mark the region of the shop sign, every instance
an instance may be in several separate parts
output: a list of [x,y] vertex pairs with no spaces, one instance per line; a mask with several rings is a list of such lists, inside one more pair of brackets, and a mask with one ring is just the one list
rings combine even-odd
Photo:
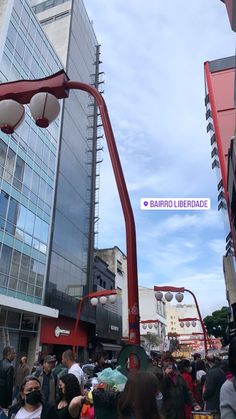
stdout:
[[54,331],[55,337],[57,337],[57,338],[61,336],[69,336],[70,334],[70,330],[62,329],[58,326],[57,326]]

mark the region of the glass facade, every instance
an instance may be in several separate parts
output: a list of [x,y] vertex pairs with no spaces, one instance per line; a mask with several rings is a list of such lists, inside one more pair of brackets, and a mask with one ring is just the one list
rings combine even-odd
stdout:
[[[57,185],[54,216],[54,226],[50,256],[49,275],[48,287],[46,291],[46,302],[49,306],[53,301],[53,306],[59,309],[62,315],[74,316],[78,299],[83,295],[87,280],[87,272],[89,237],[89,225],[91,194],[91,156],[92,148],[90,131],[93,124],[93,118],[88,118],[93,111],[91,98],[84,92],[70,91],[70,97],[64,102],[60,148]],[[70,39],[67,54],[67,60],[66,71],[70,79],[90,83],[95,69],[96,47],[97,41],[82,1],[73,1],[72,6],[70,28]]]
[[[26,115],[23,124],[13,135],[8,136],[0,132],[0,293],[41,304],[45,285],[48,249],[53,201],[53,194],[55,187],[56,168],[59,140],[59,120],[55,121],[48,129],[44,130],[37,128],[29,113],[28,107],[26,107]],[[0,81],[4,82],[23,78],[28,79],[42,78],[58,71],[62,66],[31,8],[26,0],[8,1],[5,11],[6,15],[0,31],[0,44],[4,46],[1,52],[0,69]],[[6,18],[8,13],[10,19]]]

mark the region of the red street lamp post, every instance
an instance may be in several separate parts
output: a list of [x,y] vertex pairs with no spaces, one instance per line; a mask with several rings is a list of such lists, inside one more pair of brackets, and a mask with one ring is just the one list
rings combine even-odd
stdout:
[[156,293],[155,295],[157,299],[158,300],[163,297],[163,295],[161,296],[162,292],[167,292],[168,296],[168,297],[167,301],[171,301],[173,297],[171,293],[173,292],[177,293],[176,298],[179,302],[183,300],[183,297],[180,296],[185,292],[191,294],[194,300],[195,304],[197,310],[203,333],[204,339],[204,343],[205,353],[206,355],[208,350],[207,345],[207,337],[205,325],[202,318],[199,307],[196,297],[193,292],[183,287],[163,286],[154,286],[154,290]]
[[[98,303],[98,299],[100,296],[100,300],[101,304],[105,304],[107,301],[107,296],[111,303],[115,303],[117,294],[117,290],[100,290],[102,291],[92,292],[82,297],[79,303],[78,308],[75,325],[73,334],[74,338],[74,342],[76,342],[76,339],[78,327],[80,321],[81,313],[83,308],[84,302],[86,299],[90,299],[90,302],[92,306],[96,307]],[[73,345],[73,352],[76,353],[77,345]]]
[[23,80],[5,83],[0,84],[0,129],[7,134],[13,133],[15,128],[23,121],[24,109],[22,105],[30,103],[30,108],[37,125],[44,128],[48,126],[51,121],[55,119],[59,112],[58,107],[58,102],[55,102],[55,98],[60,99],[68,97],[70,89],[81,90],[86,92],[93,96],[99,109],[110,156],[118,190],[125,221],[126,235],[127,267],[128,291],[128,312],[129,334],[129,343],[140,345],[139,314],[138,279],[137,264],[135,223],[132,209],[123,173],[107,108],[103,97],[93,86],[80,82],[74,81],[70,81],[64,71],[62,70],[57,73],[49,77],[37,80]]

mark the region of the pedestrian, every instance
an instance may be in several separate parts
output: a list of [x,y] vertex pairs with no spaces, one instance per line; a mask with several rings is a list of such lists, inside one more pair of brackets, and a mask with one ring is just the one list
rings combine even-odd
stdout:
[[39,379],[32,375],[25,377],[22,384],[20,388],[19,401],[11,407],[8,413],[8,419],[54,419],[58,419],[57,413],[55,407],[51,405],[44,401],[43,396],[41,392],[41,385]]
[[196,385],[198,397],[198,399],[197,399],[201,407],[203,408],[204,403],[203,400],[203,389],[205,381],[206,373],[206,366],[204,360],[201,360],[201,359],[196,362]]
[[9,408],[10,405],[11,407],[12,401],[13,390],[14,380],[14,368],[13,364],[12,364],[16,356],[16,352],[14,347],[10,346],[6,346],[3,350],[3,357],[1,361],[0,359],[0,406],[4,408]]
[[203,397],[205,403],[204,410],[208,411],[209,410],[213,410],[219,413],[220,409],[220,391],[222,386],[226,379],[225,374],[222,369],[218,366],[216,362],[216,358],[212,355],[207,355],[206,357],[207,367],[209,368],[207,372],[206,379],[204,386]]
[[20,360],[19,365],[16,370],[14,385],[14,389],[13,398],[14,399],[18,396],[20,387],[25,377],[30,374],[30,368],[27,363],[27,358],[26,356],[22,356]]
[[160,401],[161,403],[160,391],[159,381],[155,375],[149,372],[145,371],[137,371],[129,375],[124,390],[120,395],[118,399],[118,419],[161,419],[162,417],[160,410],[161,410]]
[[161,391],[163,395],[163,404],[164,414],[166,418],[171,419],[185,419],[185,409],[186,405],[190,405],[192,409],[197,411],[202,410],[194,398],[186,383],[180,373],[176,369],[175,364],[176,363],[172,361],[162,369],[164,374],[161,383]]
[[226,380],[222,386],[220,392],[220,409],[221,419],[236,419],[236,336],[231,341],[229,347],[229,354],[228,359],[229,365],[229,369],[233,376],[232,378]]
[[84,388],[84,375],[83,371],[79,365],[75,360],[74,354],[73,353],[71,349],[64,351],[62,355],[62,362],[65,367],[68,368],[68,373],[74,374],[77,378],[81,387],[82,392]]
[[57,411],[59,419],[63,419],[80,418],[80,412],[83,406],[84,398],[81,394],[81,388],[77,378],[74,374],[69,373],[62,376],[59,380],[58,390],[59,400],[57,406]]
[[104,371],[102,370],[106,368],[105,358],[103,354],[98,354],[96,358],[95,365],[95,366],[93,370],[93,375],[96,376],[97,376],[98,373]]
[[42,370],[36,371],[34,375],[37,377],[41,385],[41,390],[44,397],[44,400],[52,404],[54,404],[56,400],[57,380],[56,376],[54,375],[52,371],[54,367],[55,363],[55,357],[51,355],[47,355],[44,359],[43,363]]
[[201,360],[201,354],[199,353],[194,353],[193,356],[193,361],[191,361],[192,372],[192,376],[194,381],[196,380],[196,368],[197,362]]
[[[189,360],[187,359],[182,359],[179,365],[179,370],[181,374],[181,375],[186,383],[188,388],[191,392],[195,400],[198,402],[198,396],[196,388],[196,384],[193,379],[191,374],[192,370],[191,364]],[[187,419],[191,419],[191,412],[192,410],[191,405],[187,404],[185,407],[185,418]]]

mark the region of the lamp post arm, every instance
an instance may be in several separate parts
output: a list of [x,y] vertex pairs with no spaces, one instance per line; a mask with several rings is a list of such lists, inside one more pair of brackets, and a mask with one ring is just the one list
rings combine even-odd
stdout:
[[184,287],[184,291],[187,292],[192,295],[193,298],[195,303],[198,314],[202,329],[204,338],[205,355],[206,353],[207,355],[207,338],[205,325],[202,318],[199,307],[195,294],[191,291],[185,288]]
[[121,203],[125,221],[126,231],[127,268],[128,284],[128,311],[129,333],[129,343],[140,344],[139,315],[138,284],[137,259],[136,248],[136,235],[134,217],[121,165],[110,120],[105,101],[101,94],[92,86],[81,82],[73,81],[66,81],[64,84],[65,88],[70,90],[73,89],[85,91],[93,96],[99,108],[109,152],[112,164],[117,186]]

